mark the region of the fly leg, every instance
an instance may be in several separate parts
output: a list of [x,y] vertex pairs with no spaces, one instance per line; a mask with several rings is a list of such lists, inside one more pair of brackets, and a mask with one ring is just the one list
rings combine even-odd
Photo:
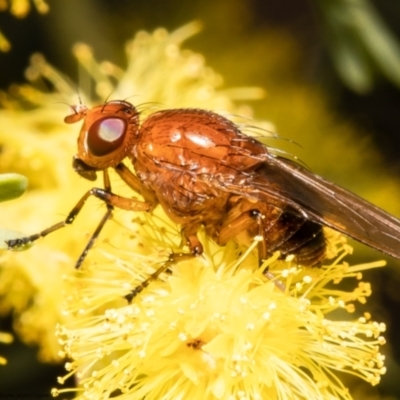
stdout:
[[167,261],[145,280],[142,282],[131,291],[125,297],[130,304],[131,300],[140,293],[154,281],[157,280],[161,273],[165,272],[175,264],[195,257],[201,255],[203,252],[203,247],[201,243],[196,234],[198,227],[197,225],[192,225],[182,228],[182,234],[188,246],[189,246],[190,252],[186,253],[174,253],[170,255]]
[[104,169],[104,189],[94,188],[85,193],[68,215],[66,219],[38,233],[25,237],[9,240],[6,243],[10,249],[17,248],[32,242],[70,224],[72,224],[79,213],[82,209],[87,199],[91,196],[97,197],[105,202],[107,206],[107,211],[101,220],[92,236],[77,262],[75,267],[79,268],[89,250],[90,250],[105,224],[112,214],[114,207],[135,211],[150,211],[154,205],[134,199],[130,199],[119,196],[112,193],[109,177],[107,171]]
[[148,278],[143,281],[131,291],[126,295],[124,296],[128,303],[131,303],[132,299],[135,297],[151,284],[151,282],[157,280],[160,275],[165,272],[171,267],[175,264],[180,262],[186,260],[190,259],[194,257],[194,255],[190,253],[174,253],[169,256],[167,261],[152,274]]
[[[241,213],[239,216],[232,214],[225,219],[222,225],[219,230],[215,232],[213,236],[217,243],[221,245],[225,245],[229,240],[235,237],[240,233],[246,231],[253,231],[256,224],[258,227],[258,234],[262,237],[262,226],[261,221],[264,217],[258,210],[254,209],[250,209]],[[260,260],[265,254],[266,250],[263,245],[260,254]]]
[[114,168],[117,173],[126,184],[136,192],[143,196],[146,201],[153,204],[154,206],[158,204],[157,198],[154,192],[144,186],[139,178],[127,167],[121,162]]
[[[265,230],[263,226],[263,220],[265,219],[265,215],[256,209],[251,209],[243,212],[241,215],[232,217],[225,220],[223,225],[215,235],[219,235],[215,239],[219,245],[223,245],[227,243],[227,241],[233,238],[243,231],[254,231],[255,224],[257,224],[258,230],[258,235],[263,239],[258,243],[259,261],[260,265],[268,256],[268,244],[265,235]],[[267,269],[262,272],[267,279],[274,281],[277,288],[284,292],[286,287],[270,272]]]
[[198,256],[202,254],[203,252],[203,246],[197,236],[197,232],[200,226],[201,225],[194,224],[192,225],[188,225],[184,226],[181,232],[183,237],[186,242],[187,246],[189,247],[190,253],[187,254],[193,256]]
[[225,220],[217,235],[216,240],[219,245],[224,245],[231,239],[235,237],[240,233],[246,231],[254,232],[255,225],[257,225],[258,234],[262,239],[258,245],[260,264],[268,255],[268,247],[265,239],[263,226],[262,222],[265,217],[258,209],[251,209],[243,212],[242,215],[229,217]]

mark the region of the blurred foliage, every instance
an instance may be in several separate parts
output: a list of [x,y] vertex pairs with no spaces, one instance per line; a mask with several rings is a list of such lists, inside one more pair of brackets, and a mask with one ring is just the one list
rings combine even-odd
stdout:
[[22,195],[26,191],[28,182],[26,178],[20,174],[10,173],[0,174],[0,202],[9,200],[14,199]]
[[321,18],[320,23],[325,35],[326,43],[331,52],[332,59],[337,71],[344,83],[356,92],[363,93],[370,91],[373,87],[377,76],[382,75],[392,82],[396,86],[400,87],[400,43],[368,0],[313,0]]

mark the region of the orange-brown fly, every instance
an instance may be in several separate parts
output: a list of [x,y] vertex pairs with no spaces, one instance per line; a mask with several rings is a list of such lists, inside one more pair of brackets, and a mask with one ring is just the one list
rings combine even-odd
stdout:
[[[316,175],[294,162],[270,153],[267,147],[254,138],[244,135],[234,123],[216,113],[199,109],[175,109],[156,112],[141,123],[136,107],[125,101],[109,101],[103,105],[88,109],[81,105],[75,108],[74,113],[65,118],[66,123],[83,122],[78,141],[78,151],[73,160],[73,168],[84,178],[95,181],[98,170],[103,172],[105,188],[91,188],[80,200],[65,220],[35,235],[8,241],[10,248],[28,243],[72,223],[89,196],[94,196],[106,202],[107,211],[77,263],[79,267],[115,207],[133,211],[151,211],[158,203],[173,221],[181,225],[183,236],[191,252],[171,256],[168,262],[132,293],[131,298],[173,262],[202,253],[204,249],[196,234],[202,225],[207,235],[220,245],[224,245],[240,233],[247,232],[250,237],[260,236],[259,259],[264,259],[278,249],[282,256],[293,254],[300,265],[315,266],[324,259],[326,248],[323,226],[327,226],[394,257],[400,259],[400,221],[389,214],[352,193]],[[122,197],[112,192],[108,172],[112,167],[130,188],[142,195],[144,201]],[[131,159],[136,175],[124,164],[123,159]]]

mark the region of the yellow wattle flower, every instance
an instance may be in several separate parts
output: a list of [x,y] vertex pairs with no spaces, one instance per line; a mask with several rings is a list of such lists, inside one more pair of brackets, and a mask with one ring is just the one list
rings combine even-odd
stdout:
[[[321,268],[300,268],[289,259],[280,261],[277,254],[259,267],[253,245],[248,249],[231,244],[221,249],[203,235],[201,239],[206,249],[205,255],[173,266],[171,273],[154,282],[129,304],[123,298],[150,273],[149,268],[156,269],[166,258],[165,242],[174,243],[179,236],[178,227],[172,227],[159,210],[155,219],[138,219],[129,228],[134,251],[103,251],[104,261],[85,269],[79,276],[65,278],[77,289],[66,298],[65,311],[72,317],[71,323],[59,326],[57,333],[64,348],[62,354],[71,360],[66,366],[69,373],[60,382],[75,373],[79,381],[76,399],[187,399],[353,399],[337,375],[338,371],[353,374],[375,385],[385,371],[383,355],[379,351],[385,326],[372,321],[366,316],[359,318],[350,317],[357,302],[364,303],[371,292],[369,284],[360,281],[362,269],[384,265],[380,263],[351,267],[340,261],[351,249],[338,234],[332,232],[331,249],[337,257]],[[360,280],[353,290],[342,290],[339,284],[344,279]],[[336,310],[342,310],[349,316],[337,321],[329,317]],[[71,389],[53,389],[54,396],[64,393]],[[159,243],[161,231],[165,243]],[[268,278],[262,273],[268,267]]]

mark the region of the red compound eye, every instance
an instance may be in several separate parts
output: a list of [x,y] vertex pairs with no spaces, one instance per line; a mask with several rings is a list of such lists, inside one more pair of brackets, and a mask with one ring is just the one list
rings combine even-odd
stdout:
[[87,147],[90,153],[91,153],[95,156],[99,157],[107,155],[118,149],[121,145],[123,143],[126,132],[126,125],[125,121],[119,118],[107,118],[98,120],[91,125],[87,137]]

